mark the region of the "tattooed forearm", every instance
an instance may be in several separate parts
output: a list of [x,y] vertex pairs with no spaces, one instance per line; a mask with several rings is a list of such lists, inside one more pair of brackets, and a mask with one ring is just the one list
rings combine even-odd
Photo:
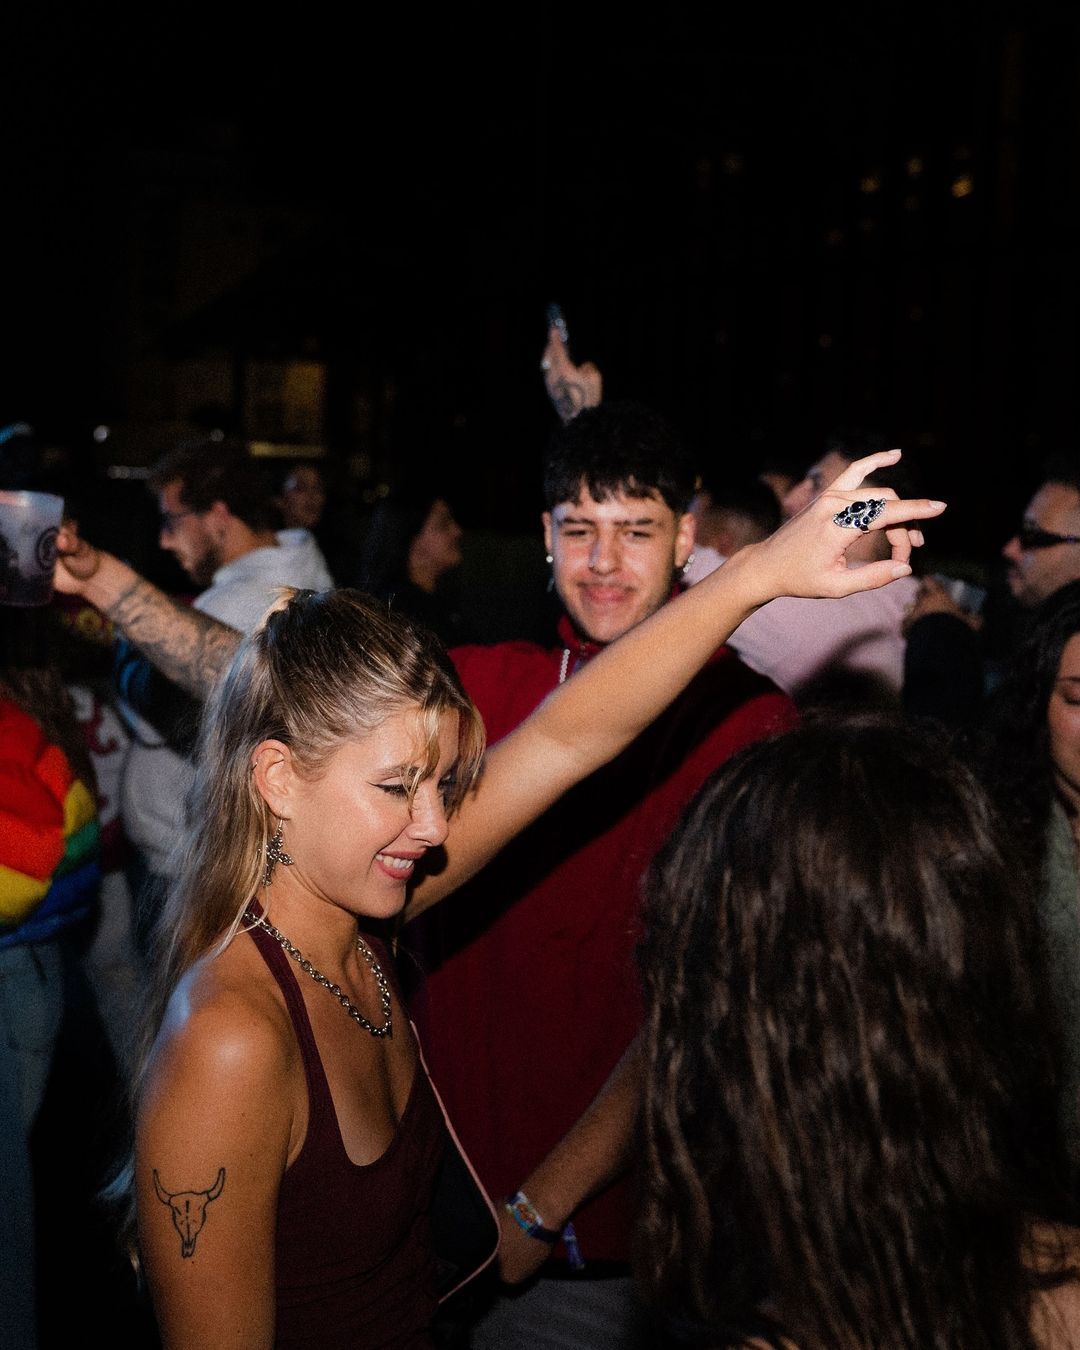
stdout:
[[220,1195],[224,1187],[226,1172],[222,1166],[213,1185],[206,1191],[183,1191],[169,1194],[163,1187],[156,1168],[153,1172],[154,1189],[160,1201],[171,1208],[172,1221],[181,1239],[181,1255],[186,1258],[193,1255],[197,1238],[205,1222],[208,1203]]
[[107,614],[165,676],[197,698],[205,698],[231,661],[241,637],[237,631],[194,609],[177,603],[146,581],[139,577],[107,609]]

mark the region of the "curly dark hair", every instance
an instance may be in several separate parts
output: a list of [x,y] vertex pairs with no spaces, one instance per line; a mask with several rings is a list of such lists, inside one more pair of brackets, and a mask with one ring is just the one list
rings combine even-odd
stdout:
[[1031,902],[1000,842],[999,822],[975,775],[942,747],[940,731],[920,730],[878,714],[821,720],[749,749],[725,764],[696,797],[650,871],[640,960],[645,994],[644,1205],[639,1265],[646,1287],[701,1345],[741,1345],[756,1335],[772,1346],[1029,1347],[1033,1292],[1075,1276],[1058,1250],[1039,1275],[1029,1272],[1022,1256],[1031,1215],[1067,1215],[1052,1136],[1055,1040],[1042,992]]
[[634,401],[610,401],[584,411],[552,435],[544,468],[544,500],[548,511],[565,502],[578,502],[583,485],[597,502],[620,492],[631,498],[658,495],[677,516],[687,511],[695,488],[696,466],[674,428],[662,415]]

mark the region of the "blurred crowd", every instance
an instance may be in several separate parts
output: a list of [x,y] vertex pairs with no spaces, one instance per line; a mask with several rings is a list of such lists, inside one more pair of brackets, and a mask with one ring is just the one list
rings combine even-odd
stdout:
[[[913,575],[841,598],[777,598],[751,612],[671,708],[616,760],[574,788],[468,883],[462,895],[399,933],[398,971],[434,1082],[481,1182],[500,1208],[501,1263],[444,1304],[431,1337],[448,1346],[988,1345],[1080,1345],[1080,1233],[1073,1228],[1080,1153],[1080,452],[1049,459],[999,556],[942,560],[930,531]],[[167,447],[133,502],[130,485],[90,484],[41,454],[28,427],[0,443],[0,491],[55,491],[69,503],[53,602],[41,608],[0,607],[0,1217],[7,1239],[0,1275],[0,1341],[16,1348],[65,1343],[72,1306],[118,1344],[157,1345],[154,1312],[120,1244],[106,1193],[131,1136],[127,1080],[140,1056],[140,1009],[190,787],[203,699],[196,655],[171,652],[170,620],[131,582],[106,595],[101,556],[172,582],[172,604],[247,634],[284,588],[355,587],[438,635],[495,743],[605,647],[822,498],[855,462],[891,448],[887,432],[841,425],[823,444],[792,447],[793,469],[684,443],[665,417],[635,402],[605,399],[600,371],[574,362],[556,325],[541,358],[553,410],[541,515],[526,565],[462,530],[454,487],[418,478],[407,463],[375,504],[353,513],[323,460],[286,463],[275,473],[232,442],[208,439]],[[907,456],[874,470],[862,487],[871,502],[934,494],[932,467]],[[848,565],[867,568],[890,557],[890,532],[869,530],[851,545]],[[180,569],[164,572],[139,544],[156,509],[158,545]],[[99,554],[126,511],[132,550]],[[515,597],[496,628],[486,615],[511,586]]]

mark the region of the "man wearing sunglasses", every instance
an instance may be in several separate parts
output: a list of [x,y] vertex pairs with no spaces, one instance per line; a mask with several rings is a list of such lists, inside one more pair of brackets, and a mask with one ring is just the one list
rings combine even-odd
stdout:
[[[904,622],[907,639],[904,675],[904,699],[908,710],[953,725],[967,725],[978,719],[985,691],[1001,674],[985,667],[986,657],[976,633],[982,622],[957,603],[935,576],[923,577],[917,599]],[[1007,585],[1020,608],[1033,612],[1054,592],[1080,576],[1080,456],[1060,454],[1046,462],[1041,483],[1025,509],[1019,530],[1006,543],[1001,551],[1008,564]]]
[[1044,480],[1025,509],[1020,529],[1005,545],[1002,552],[1008,563],[1007,582],[1014,597],[1023,608],[1033,609],[1065,584],[1080,578],[1080,457],[1060,455],[1047,463]]

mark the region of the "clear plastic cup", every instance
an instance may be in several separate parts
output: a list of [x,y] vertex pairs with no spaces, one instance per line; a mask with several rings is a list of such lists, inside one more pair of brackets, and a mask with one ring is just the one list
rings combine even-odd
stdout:
[[56,541],[63,514],[64,499],[53,495],[27,491],[0,491],[0,604],[23,607],[38,606],[48,603],[52,597],[57,553]]

